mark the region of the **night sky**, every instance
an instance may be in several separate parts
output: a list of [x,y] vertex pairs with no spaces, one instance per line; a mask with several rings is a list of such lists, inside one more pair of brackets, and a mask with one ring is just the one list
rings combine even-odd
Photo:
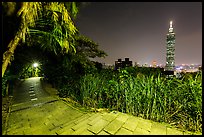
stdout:
[[95,61],[108,64],[114,64],[115,61],[120,58],[123,60],[127,57],[132,61],[140,63],[141,65],[146,63],[151,64],[154,59],[158,65],[162,64],[165,65],[166,59],[166,34],[168,33],[169,23],[172,19],[174,31],[176,35],[175,54],[175,65],[186,64],[202,64],[202,2],[92,2],[86,6],[81,8],[78,17],[75,21],[80,33],[88,37],[99,44],[99,48],[105,51],[108,55],[107,57],[100,59],[96,57]]

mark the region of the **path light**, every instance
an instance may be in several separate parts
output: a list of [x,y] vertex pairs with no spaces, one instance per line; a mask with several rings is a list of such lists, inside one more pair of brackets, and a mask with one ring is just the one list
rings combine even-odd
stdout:
[[38,67],[38,63],[34,63],[33,65],[34,67]]

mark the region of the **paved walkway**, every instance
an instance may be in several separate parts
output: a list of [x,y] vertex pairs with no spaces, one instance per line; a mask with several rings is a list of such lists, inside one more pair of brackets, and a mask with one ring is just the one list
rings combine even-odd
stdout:
[[98,112],[83,111],[78,109],[70,104],[60,99],[53,96],[49,96],[42,99],[36,100],[35,104],[27,102],[28,103],[21,103],[13,105],[11,111],[8,122],[7,135],[133,135],[191,135],[194,133],[187,132],[183,132],[175,128],[171,128],[168,124],[163,124],[144,119],[123,113],[115,111],[109,112],[104,111]]
[[7,134],[10,135],[73,135],[71,134],[78,135],[125,135],[129,134],[140,135],[167,135],[165,134],[172,135],[189,135],[193,133],[187,132],[183,132],[178,130],[174,128],[170,128],[170,126],[166,124],[162,124],[148,120],[126,114],[119,112],[114,111],[112,112],[85,112],[75,109],[65,102],[52,97],[47,97],[40,103],[34,106],[20,104],[12,107],[12,110],[9,119]]

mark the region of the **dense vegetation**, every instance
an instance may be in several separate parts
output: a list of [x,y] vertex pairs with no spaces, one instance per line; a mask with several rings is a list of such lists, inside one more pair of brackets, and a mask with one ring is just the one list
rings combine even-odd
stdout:
[[167,78],[159,73],[147,68],[141,69],[134,67],[123,69],[116,71],[109,69],[101,69],[98,72],[96,68],[91,71],[84,73],[81,77],[76,73],[66,80],[63,85],[59,86],[59,95],[62,97],[69,97],[79,102],[84,106],[96,108],[108,108],[111,110],[116,110],[156,121],[169,123],[188,130],[193,131],[198,131],[202,132],[202,74],[201,72],[189,74],[184,74],[182,78],[179,79],[175,77],[171,78]]

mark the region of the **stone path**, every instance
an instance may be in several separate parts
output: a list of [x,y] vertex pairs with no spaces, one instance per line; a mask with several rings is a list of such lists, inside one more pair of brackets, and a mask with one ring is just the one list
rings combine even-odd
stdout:
[[104,112],[106,111],[98,112],[87,112],[79,110],[75,108],[66,102],[63,101],[58,98],[53,97],[49,96],[38,102],[34,105],[27,103],[27,105],[23,104],[17,104],[12,107],[8,122],[7,135],[130,135],[164,135],[189,135],[194,134],[189,132],[183,132],[177,129],[173,128],[166,124],[162,124],[123,113],[114,111],[110,112]]

